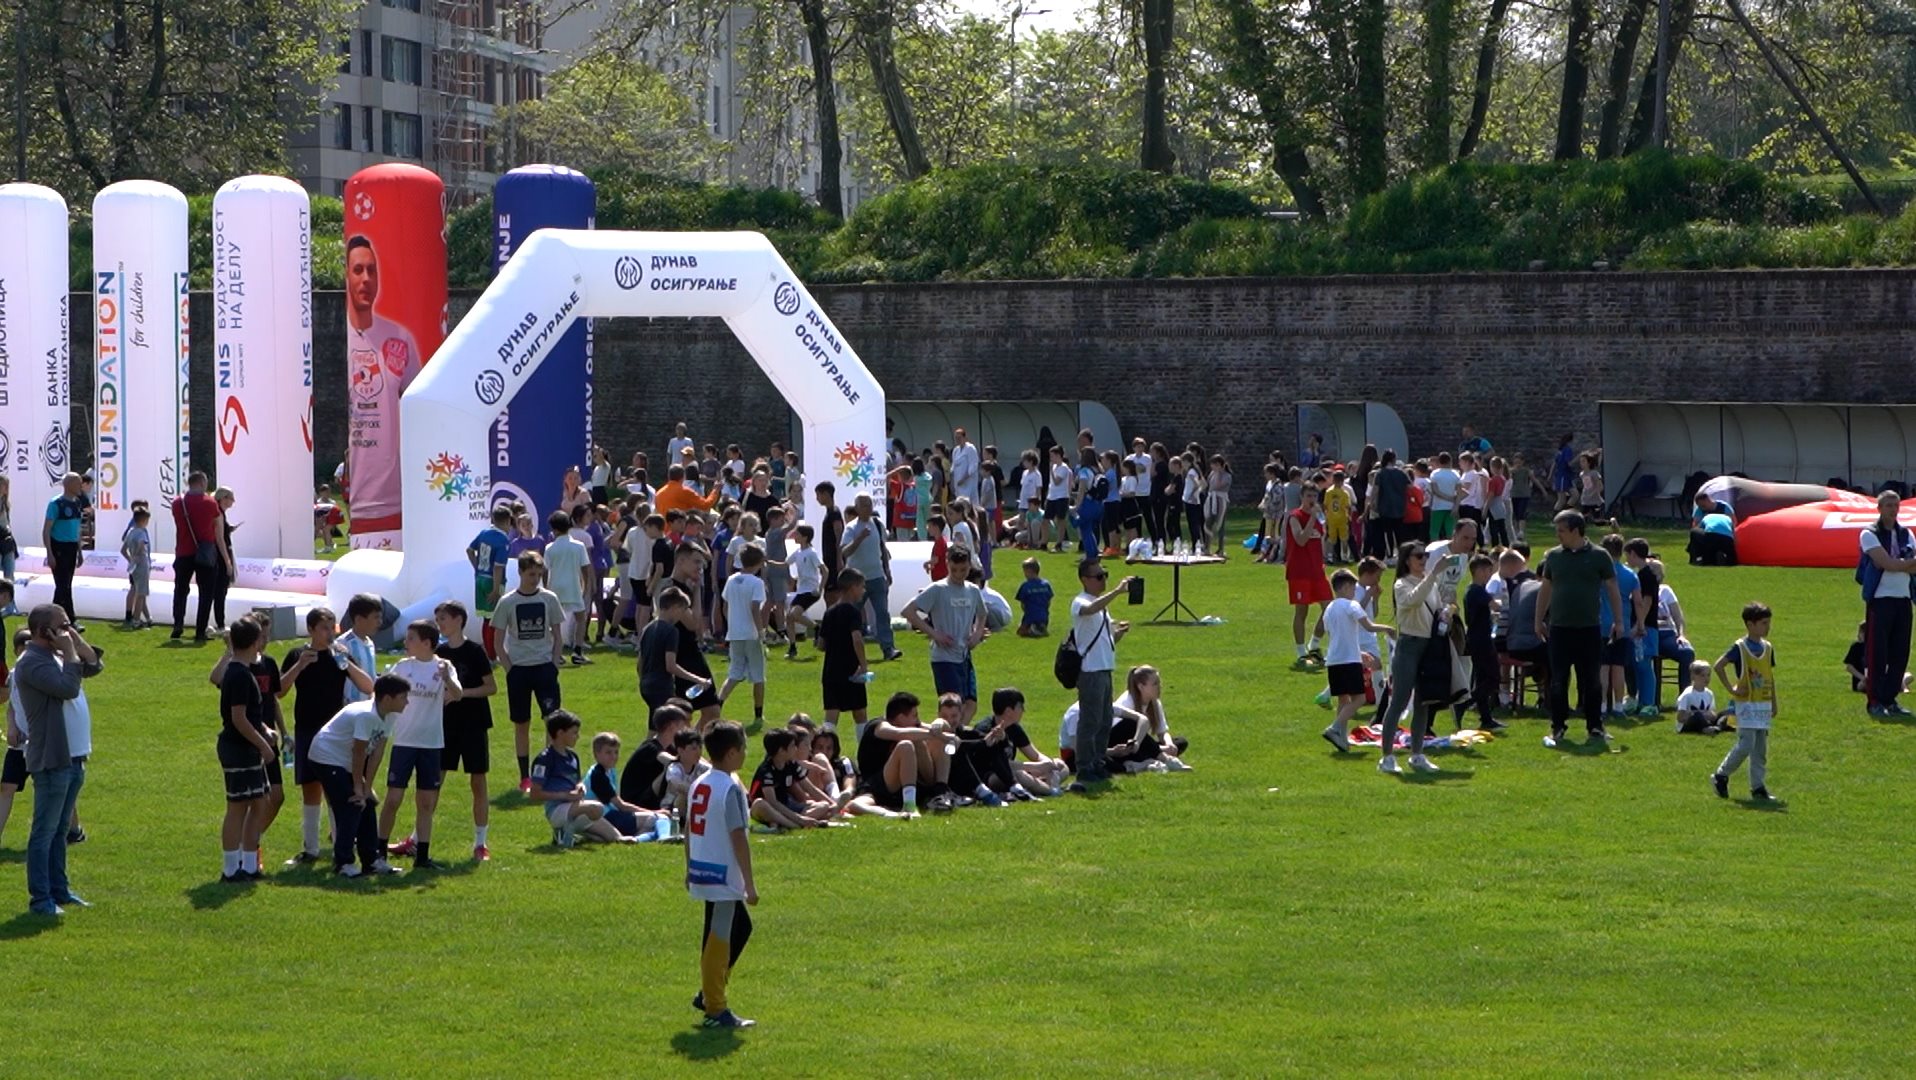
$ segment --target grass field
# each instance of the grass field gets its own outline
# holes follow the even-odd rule
[[[71,852],[74,887],[96,905],[63,920],[0,919],[1,1072],[18,1076],[910,1075],[1706,1074],[1908,1075],[1916,885],[1908,866],[1913,727],[1867,720],[1839,665],[1861,608],[1848,572],[1688,568],[1674,537],[1659,536],[1700,651],[1715,656],[1741,631],[1737,609],[1753,596],[1775,606],[1781,706],[1771,749],[1775,809],[1713,798],[1706,780],[1728,741],[1672,734],[1668,719],[1618,729],[1614,754],[1544,750],[1534,716],[1480,752],[1437,754],[1441,777],[1398,781],[1377,774],[1373,754],[1335,756],[1320,739],[1319,675],[1293,671],[1280,569],[1234,562],[1186,574],[1186,599],[1226,626],[1138,628],[1120,647],[1120,663],[1162,667],[1172,728],[1192,739],[1192,774],[1123,778],[1109,794],[752,841],[761,894],[756,933],[732,983],[735,1007],[761,1024],[740,1036],[700,1031],[693,1010],[699,909],[684,895],[679,847],[550,849],[548,827],[499,774],[489,866],[460,859],[471,835],[455,777],[439,814],[437,852],[454,870],[358,884],[276,867],[298,845],[297,795],[266,840],[270,880],[238,890],[217,884],[220,777],[213,758],[217,695],[203,680],[215,650],[169,647],[159,630],[129,635],[97,623],[110,670],[91,684],[97,750],[81,806],[92,839]],[[1050,676],[1052,644],[1001,635],[979,651],[980,686],[1021,685],[1032,698],[1031,733],[1048,745],[1066,697]],[[629,661],[602,652],[597,666],[564,674],[567,707],[636,743],[644,726]],[[770,712],[815,706],[817,663],[773,665]],[[923,641],[907,639],[905,661],[879,666],[874,701],[899,688],[930,691]],[[22,911],[28,792],[0,844],[12,911]],[[499,703],[494,758],[511,770],[510,730]],[[1148,612],[1168,598],[1169,572],[1151,569]],[[1047,576],[1068,595],[1067,559],[1047,555]]]

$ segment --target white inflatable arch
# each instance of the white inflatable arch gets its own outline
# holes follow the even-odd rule
[[[541,230],[524,243],[406,391],[401,401],[402,551],[354,550],[337,562],[327,592],[337,611],[354,592],[377,592],[411,618],[447,597],[472,600],[473,583],[464,548],[487,522],[490,485],[488,426],[521,389],[575,319],[619,317],[721,317],[790,404],[802,425],[804,485],[832,480],[841,506],[866,493],[882,507],[885,493],[884,392],[768,240],[758,233],[689,233]]]

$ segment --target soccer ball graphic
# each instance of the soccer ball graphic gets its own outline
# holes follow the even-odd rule
[[[375,208],[374,200],[369,193],[362,191],[356,194],[353,203],[354,215],[361,220],[369,220],[374,216]]]

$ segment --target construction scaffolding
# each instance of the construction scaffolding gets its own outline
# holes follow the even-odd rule
[[[489,36],[492,30],[483,20],[494,5],[486,0],[434,0],[432,10],[431,92],[424,96],[431,144],[430,161],[446,185],[449,203],[460,206],[477,198],[480,193],[474,189],[474,174],[485,171],[486,129],[478,114],[478,104],[485,92],[486,64],[478,50],[480,36]]]

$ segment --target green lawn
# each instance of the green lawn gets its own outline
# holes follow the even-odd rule
[[[1781,707],[1771,752],[1775,810],[1713,798],[1705,779],[1729,742],[1673,734],[1667,720],[1619,729],[1614,754],[1546,751],[1534,716],[1481,752],[1439,754],[1441,778],[1397,781],[1375,773],[1373,755],[1334,756],[1319,738],[1318,675],[1293,671],[1280,569],[1234,562],[1186,574],[1186,599],[1227,626],[1136,628],[1119,659],[1163,668],[1172,727],[1192,739],[1192,774],[1125,778],[1108,795],[752,841],[761,893],[756,935],[733,982],[734,1005],[761,1025],[739,1037],[702,1032],[692,1011],[699,909],[684,895],[678,847],[550,849],[543,819],[498,780],[491,865],[349,885],[297,870],[237,891],[219,884],[215,692],[203,680],[214,653],[98,625],[110,672],[90,685],[98,745],[82,807],[92,839],[72,852],[74,887],[96,905],[52,927],[24,916],[0,923],[8,1075],[130,1076],[886,1075],[1498,1073],[1906,1073],[1916,1025],[1909,958],[1916,916],[1908,853],[1910,727],[1867,720],[1839,665],[1861,607],[1847,571],[1689,569],[1675,537],[1659,536],[1700,649],[1714,656],[1740,632],[1737,609],[1753,596],[1775,606]],[[1033,697],[1032,734],[1048,745],[1066,697],[1049,675],[1052,644],[1005,636],[981,648],[980,686],[1017,684]],[[566,705],[633,744],[644,727],[628,661],[603,652],[596,667],[565,673]],[[814,705],[816,661],[772,667],[772,712]],[[874,701],[899,688],[929,692],[924,643],[908,639],[903,663],[880,666]],[[21,865],[29,810],[23,798],[0,846],[15,910],[24,911]],[[471,838],[454,777],[441,810],[437,854],[457,859]],[[297,807],[290,804],[266,841],[273,868],[298,845]],[[1150,570],[1150,612],[1168,596],[1169,573]],[[1061,595],[1072,575],[1063,556],[1045,557]],[[502,706],[493,753],[512,768]]]

